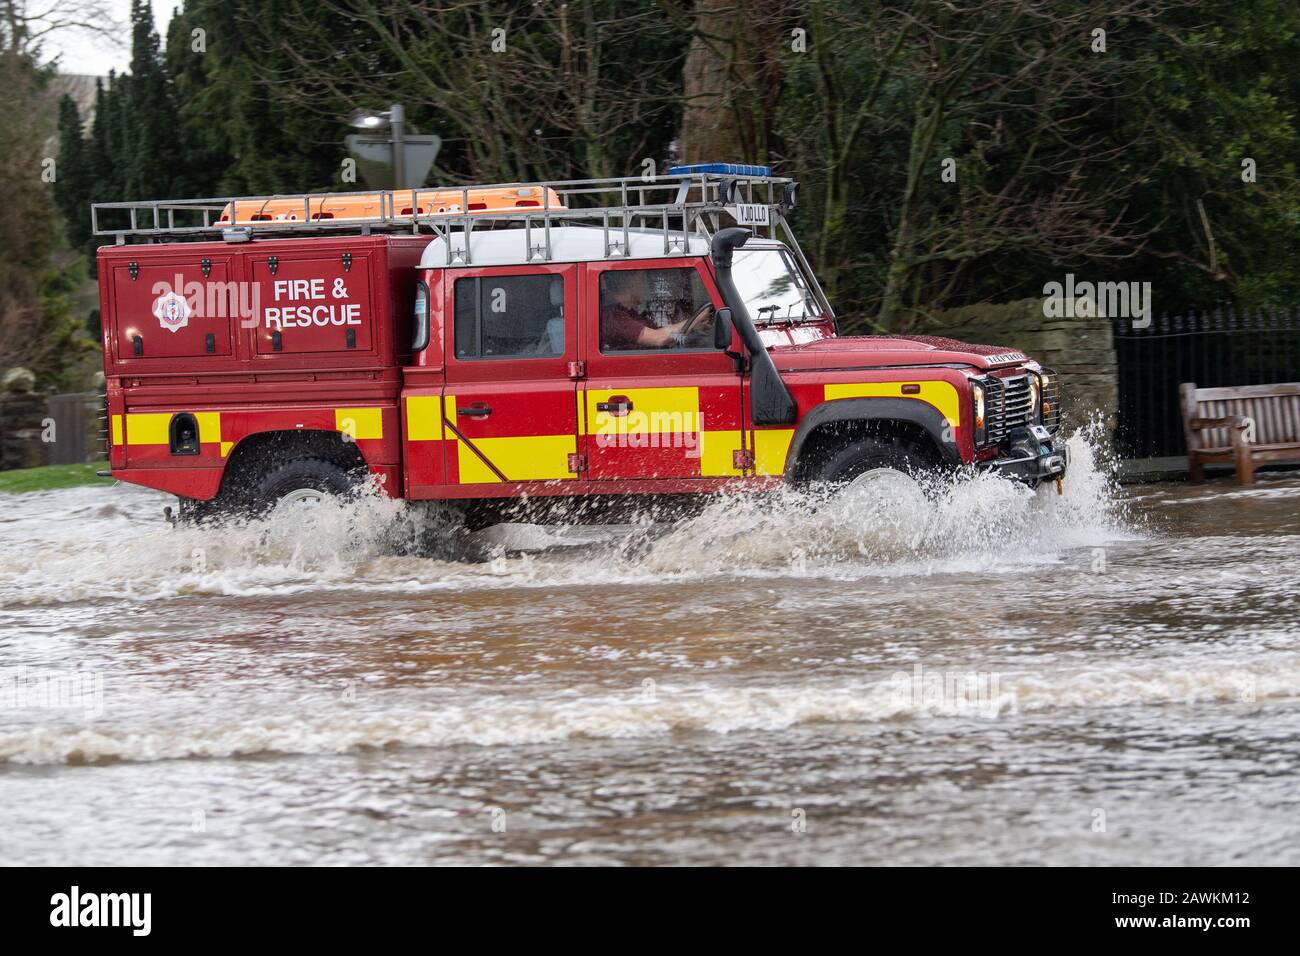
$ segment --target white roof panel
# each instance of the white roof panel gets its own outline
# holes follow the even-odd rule
[[[470,265],[501,265],[526,264],[530,262],[523,229],[471,231],[472,239]],[[605,234],[602,228],[575,226],[553,226],[550,231],[552,262],[600,261],[609,258],[604,247]],[[464,265],[464,232],[455,232],[448,239],[441,237],[432,240],[422,255],[420,268],[439,268],[451,265]],[[620,258],[640,259],[665,256],[663,231],[658,230],[628,229],[628,253]],[[688,237],[688,247],[668,254],[707,255],[710,243],[702,236],[693,234]],[[534,227],[529,238],[532,246],[545,248],[546,236],[544,228]],[[622,229],[611,228],[608,233],[610,244],[623,241]],[[668,233],[671,241],[679,245],[685,237],[679,230]]]

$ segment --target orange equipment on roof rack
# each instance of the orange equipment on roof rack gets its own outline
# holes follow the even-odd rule
[[[512,211],[522,208],[563,210],[567,208],[554,189],[540,187],[502,187],[459,190],[404,191],[343,194],[322,194],[301,198],[273,198],[238,201],[227,204],[217,222],[222,225],[257,225],[263,223],[332,220],[380,220],[427,215],[470,214]],[[232,217],[232,207],[236,207],[236,218]]]

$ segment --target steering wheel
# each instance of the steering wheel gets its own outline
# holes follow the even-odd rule
[[[707,316],[711,319],[716,310],[712,303],[707,303],[688,320],[679,331],[678,334],[682,340],[686,339],[700,322]]]

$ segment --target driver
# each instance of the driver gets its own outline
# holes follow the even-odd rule
[[[617,350],[663,348],[681,344],[683,331],[695,332],[708,328],[705,314],[712,311],[712,305],[706,305],[696,316],[685,318],[675,323],[657,327],[648,311],[650,299],[649,276],[645,270],[616,270],[606,274],[606,285],[602,295],[601,326],[602,350]]]

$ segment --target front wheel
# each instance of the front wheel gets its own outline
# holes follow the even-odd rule
[[[933,451],[917,443],[893,436],[880,436],[863,439],[846,444],[831,454],[818,471],[815,479],[828,484],[846,484],[869,472],[885,469],[916,478],[943,470]]]
[[[945,470],[933,452],[924,446],[894,436],[878,436],[852,442],[835,451],[824,463],[816,474],[817,481],[839,492],[857,496],[906,501],[922,504],[927,502],[927,486]]]

